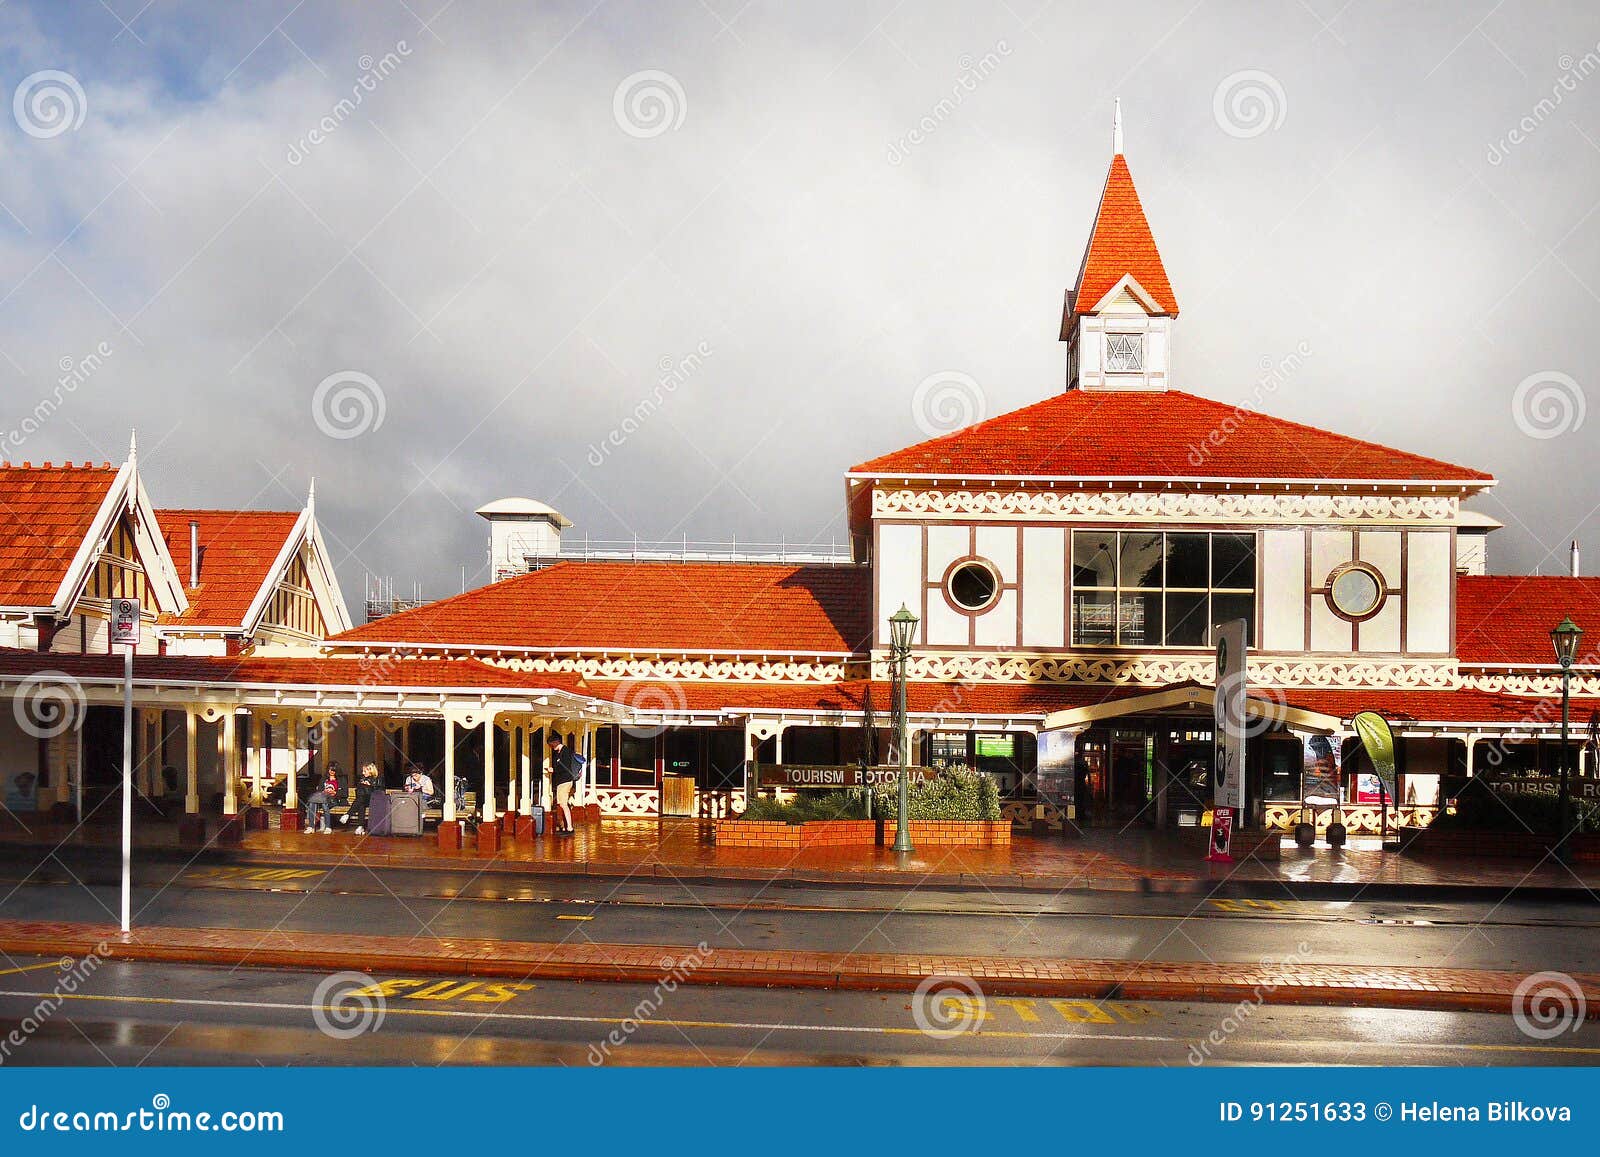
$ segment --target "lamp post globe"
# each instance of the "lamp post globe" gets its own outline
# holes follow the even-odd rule
[[[1569,842],[1570,828],[1569,766],[1570,698],[1571,672],[1584,631],[1567,615],[1550,633],[1562,681],[1562,700],[1559,756],[1560,762],[1557,846],[1555,850],[1557,859],[1569,863],[1571,853]]]
[[[909,803],[908,740],[906,669],[912,641],[919,618],[903,604],[889,619],[891,651],[896,673],[896,731],[898,760],[896,834],[892,849],[895,853],[911,853],[914,849],[909,835],[908,812]]]

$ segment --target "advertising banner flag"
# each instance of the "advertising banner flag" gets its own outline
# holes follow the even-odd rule
[[[1396,800],[1396,765],[1394,736],[1388,721],[1377,712],[1363,711],[1355,716],[1352,722],[1382,787],[1380,832],[1387,836],[1387,820],[1389,803]]]
[[[1395,742],[1391,727],[1383,716],[1374,711],[1364,711],[1353,717],[1352,724],[1389,799],[1395,799],[1396,776]]]
[[[1214,713],[1214,805],[1220,808],[1242,809],[1244,805],[1245,742],[1247,718],[1247,623],[1242,618],[1218,624],[1214,628],[1216,655]]]

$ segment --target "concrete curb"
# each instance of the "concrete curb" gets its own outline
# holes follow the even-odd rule
[[[696,883],[738,882],[783,885],[841,885],[864,889],[899,890],[916,887],[1051,894],[1082,892],[1234,898],[1399,901],[1498,901],[1514,896],[1525,901],[1600,904],[1600,894],[1577,882],[1570,886],[1446,883],[1287,881],[1276,879],[1133,876],[1073,878],[1022,874],[932,873],[901,878],[872,873],[753,866],[535,862],[499,859],[419,860],[391,856],[288,852],[210,847],[205,849],[143,848],[134,853],[143,862],[334,868],[364,868],[378,870],[464,872],[539,878],[626,879]],[[112,851],[93,847],[70,847],[60,853],[111,864],[119,861]],[[24,845],[0,846],[0,861],[20,854]]]
[[[697,946],[407,939],[364,935],[334,936],[268,931],[155,927],[123,935],[112,926],[33,922],[0,922],[0,950],[14,956],[98,956],[102,959],[326,972],[387,973],[658,984],[670,973],[683,984],[917,993],[925,983],[937,994],[941,978],[970,978],[984,995],[1159,1001],[1337,1006],[1512,1014],[1526,978],[1520,973],[1464,969],[1172,962],[763,951],[715,948],[702,955]],[[1588,1019],[1600,1019],[1600,974],[1582,974],[1571,978],[1581,989]],[[952,986],[951,996],[970,991]]]

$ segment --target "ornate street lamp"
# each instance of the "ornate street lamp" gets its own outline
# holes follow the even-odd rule
[[[1562,702],[1560,756],[1560,771],[1557,857],[1565,862],[1571,852],[1567,842],[1569,834],[1569,775],[1568,768],[1569,746],[1571,668],[1576,658],[1583,631],[1568,615],[1549,633],[1562,675]]]
[[[896,726],[898,758],[896,835],[892,850],[898,853],[911,853],[914,849],[909,835],[908,814],[909,801],[908,742],[906,671],[914,633],[919,619],[904,605],[889,618],[891,650],[896,672]]]

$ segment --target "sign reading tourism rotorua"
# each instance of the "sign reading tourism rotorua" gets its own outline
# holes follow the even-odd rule
[[[873,786],[891,786],[896,783],[899,770],[897,765],[863,767],[859,764],[839,765],[762,765],[758,767],[759,786],[828,789]],[[936,769],[924,766],[907,767],[908,775],[913,779],[928,780],[938,775]]]

